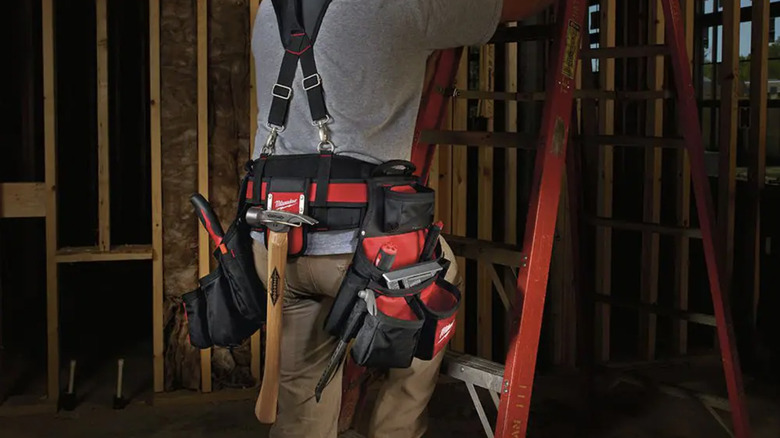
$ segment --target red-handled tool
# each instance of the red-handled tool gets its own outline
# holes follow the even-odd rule
[[[389,242],[385,242],[380,248],[374,261],[375,266],[382,271],[389,271],[391,268],[397,254],[397,249],[395,245]]]
[[[227,248],[221,243],[224,236],[224,232],[216,214],[213,210],[209,202],[199,193],[195,193],[190,198],[190,200],[195,209],[196,215],[205,228],[217,247],[219,247],[223,254],[227,253]]]

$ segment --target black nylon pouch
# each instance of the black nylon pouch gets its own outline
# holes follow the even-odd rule
[[[266,315],[267,307],[263,285],[255,271],[250,230],[243,217],[248,206],[244,203],[249,175],[242,182],[236,216],[213,254],[218,263],[216,268],[207,275],[199,279],[199,286],[196,290],[186,293],[182,297],[190,332],[190,343],[197,348],[207,348],[215,345],[219,346],[230,347],[239,345],[261,327]]]
[[[414,301],[407,303],[404,297],[385,298],[401,301],[393,307],[406,306],[413,312],[414,318],[399,318],[388,315],[382,310],[390,310],[377,303],[376,315],[367,314],[354,342],[351,351],[352,357],[359,366],[387,368],[406,368],[410,366],[414,358],[424,321],[424,314]]]
[[[213,342],[210,336],[208,322],[206,297],[202,289],[198,288],[182,295],[183,305],[185,311],[185,315],[189,329],[189,341],[194,347],[202,349],[213,347]]]
[[[239,314],[249,321],[254,322],[259,329],[265,318],[267,304],[263,286],[258,276],[254,264],[254,256],[251,247],[252,243],[248,226],[242,221],[235,221],[225,234],[222,242],[226,245],[228,252],[224,253],[218,249],[213,252],[230,284],[230,291]]]
[[[384,200],[383,231],[389,233],[404,233],[424,229],[433,222],[435,201],[435,191],[415,183],[384,187]]]
[[[200,286],[205,296],[207,305],[207,314],[210,337],[215,345],[229,347],[238,346],[253,333],[259,329],[259,325],[243,317],[234,303],[229,280],[219,265],[215,270],[208,275],[199,280]]]

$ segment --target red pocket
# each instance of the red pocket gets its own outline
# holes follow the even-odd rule
[[[430,360],[440,352],[448,343],[455,333],[457,312],[460,300],[460,292],[451,284],[443,280],[439,280],[422,291],[419,296],[425,315],[425,323],[421,333],[421,337],[416,354],[419,359]]]

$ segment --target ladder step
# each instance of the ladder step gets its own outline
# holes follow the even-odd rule
[[[461,381],[498,393],[502,392],[504,369],[503,365],[474,356],[447,351],[441,367],[441,373]]]
[[[606,145],[630,147],[657,147],[671,149],[680,149],[685,147],[685,143],[683,139],[678,137],[664,137],[642,136],[616,135],[584,135],[579,137],[581,142],[588,145]]]
[[[119,261],[140,260],[151,260],[153,257],[152,245],[121,245],[112,247],[107,251],[103,251],[96,247],[66,247],[58,249],[55,260],[59,263],[89,262]]]
[[[645,45],[643,46],[609,47],[605,48],[594,48],[582,49],[579,56],[584,59],[596,59],[619,58],[646,57],[667,55],[670,53],[667,45]]]
[[[543,40],[552,38],[554,27],[553,25],[526,25],[513,27],[503,26],[498,28],[491,39],[489,40],[488,44],[505,43]]]
[[[527,102],[533,102],[544,101],[546,97],[546,92],[497,92],[474,90],[464,90],[449,88],[439,91],[444,94],[455,98]],[[620,101],[662,99],[672,99],[675,95],[671,90],[616,91],[590,90],[575,90],[573,94],[574,98],[597,99],[604,99]]]
[[[698,324],[707,326],[716,327],[716,321],[714,316],[702,313],[690,312],[677,309],[672,309],[659,306],[655,304],[642,303],[618,298],[612,295],[608,295],[595,292],[594,297],[596,301],[609,304],[616,307],[625,308],[644,311],[658,315],[665,316]]]
[[[486,146],[527,149],[534,150],[536,146],[537,136],[525,133],[516,133],[476,131],[428,130],[422,132],[420,136],[420,142],[431,144],[446,144],[476,146]]]
[[[621,230],[658,233],[656,234],[674,235],[682,237],[697,238],[702,238],[701,230],[696,228],[689,228],[677,226],[664,225],[644,222],[633,222],[624,220],[600,217],[588,217],[587,219],[590,224],[595,226],[608,227]]]

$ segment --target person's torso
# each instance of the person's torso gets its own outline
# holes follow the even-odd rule
[[[376,163],[393,159],[409,159],[413,140],[413,133],[423,85],[428,51],[421,49],[408,32],[420,3],[415,0],[333,0],[325,15],[313,48],[317,69],[322,79],[326,106],[332,120],[328,126],[336,153]],[[267,119],[272,98],[271,89],[276,82],[284,52],[272,3],[266,1],[261,3],[254,25],[252,43],[258,94],[258,132],[255,140],[254,157],[258,156],[268,134]],[[298,65],[286,126],[277,138],[275,154],[299,154],[316,153],[318,141],[317,127],[313,127],[307,99],[301,83],[302,74]]]

